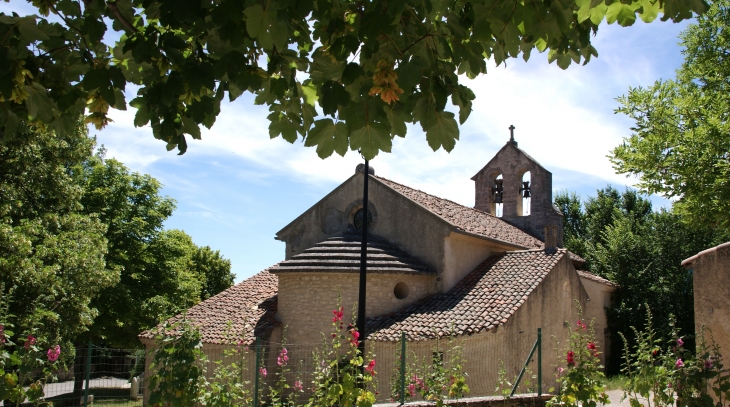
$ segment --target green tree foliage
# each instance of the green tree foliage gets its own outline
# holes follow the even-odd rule
[[[132,173],[119,161],[104,158],[103,151],[92,156],[95,141],[87,136],[84,126],[77,123],[76,131],[57,135],[34,127],[24,128],[0,146],[0,293],[10,299],[9,320],[22,333],[32,333],[44,343],[64,341],[63,347],[89,339],[119,347],[138,347],[137,334],[168,317],[231,286],[233,281],[230,262],[208,247],[198,247],[184,231],[163,229],[163,224],[175,208],[173,199],[160,195],[161,184],[151,176]]]
[[[0,145],[0,285],[3,289],[2,296],[10,300],[10,320],[17,332],[35,335],[43,343],[62,343],[62,347],[87,330],[98,313],[90,303],[104,288],[113,286],[119,279],[119,271],[106,266],[104,257],[107,249],[104,224],[96,217],[77,212],[82,191],[73,179],[72,168],[91,155],[93,140],[89,139],[81,126],[77,126],[75,131],[57,135],[31,127],[21,127],[15,136]]]
[[[102,151],[84,162],[75,173],[76,181],[84,191],[81,201],[83,212],[97,216],[107,227],[106,236],[108,242],[107,265],[121,271],[121,278],[118,284],[101,291],[91,304],[100,312],[92,328],[92,337],[113,346],[127,348],[139,346],[137,335],[164,319],[188,308],[198,302],[231,286],[233,281],[230,271],[230,262],[208,247],[198,248],[184,231],[176,230],[164,230],[163,225],[175,209],[175,201],[160,194],[162,184],[151,176],[132,172],[117,160],[105,158]]]
[[[618,172],[636,175],[640,180],[639,186],[644,191],[678,199],[673,208],[689,222],[730,229],[730,123],[727,119],[727,113],[730,109],[730,60],[726,57],[730,51],[730,1],[720,0],[713,3],[708,13],[689,26],[680,36],[685,60],[674,80],[660,81],[647,88],[633,88],[625,95],[619,98],[621,105],[617,112],[624,113],[635,121],[631,136],[624,139],[622,144],[613,150],[611,160]]]
[[[192,257],[192,262],[194,270],[197,275],[205,278],[203,286],[200,295],[201,300],[206,299],[232,286],[234,281],[235,275],[230,272],[231,266],[230,260],[222,258],[218,249],[214,251],[208,246],[198,247]]]
[[[675,0],[667,2],[651,0],[548,0],[535,2],[523,0],[376,0],[367,2],[343,0],[84,0],[33,0],[40,16],[0,15],[0,128],[3,134],[13,134],[18,122],[26,119],[59,132],[72,131],[77,115],[87,113],[86,121],[100,128],[108,124],[108,108],[126,109],[123,91],[133,83],[138,96],[129,103],[136,108],[135,126],[151,125],[154,136],[183,153],[187,148],[186,137],[201,138],[200,126],[212,127],[225,97],[232,101],[247,91],[255,95],[255,103],[269,105],[269,135],[293,142],[300,137],[322,157],[359,149],[367,159],[391,149],[393,136],[405,136],[407,123],[419,123],[431,148],[451,151],[459,135],[458,124],[468,119],[475,94],[459,82],[460,73],[472,78],[487,71],[488,58],[500,65],[510,58],[529,58],[535,48],[564,69],[572,63],[588,62],[597,52],[590,42],[602,21],[630,26],[638,17],[649,23],[661,14],[661,20],[681,21],[706,10],[705,0]],[[111,49],[101,42],[110,29],[122,33],[119,40]],[[459,116],[445,109],[449,98]]]
[[[630,327],[644,326],[646,315],[645,303],[653,310],[655,326],[662,336],[671,334],[670,314],[674,315],[682,332],[694,332],[693,294],[691,274],[681,266],[681,261],[703,250],[730,239],[730,234],[713,229],[692,227],[683,221],[682,215],[663,209],[654,213],[650,202],[635,191],[627,189],[623,194],[610,186],[597,191],[596,197],[588,197],[583,204],[577,195],[566,192],[557,194],[556,202],[568,220],[564,230],[566,247],[587,259],[586,270],[616,282],[620,286],[614,294],[612,307],[607,310],[608,323],[612,336],[610,359],[607,363],[610,372],[617,374],[624,345],[617,335],[620,331],[633,343],[633,332]]]

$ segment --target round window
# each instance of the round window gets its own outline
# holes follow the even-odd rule
[[[362,208],[355,213],[353,220],[353,225],[356,230],[362,230],[363,220],[363,214],[364,212]],[[372,221],[373,223],[372,211],[368,211],[367,216],[367,224],[368,230],[372,229]]]
[[[395,285],[394,290],[394,294],[397,299],[404,299],[408,297],[409,293],[409,289],[408,285],[402,282],[400,282]]]

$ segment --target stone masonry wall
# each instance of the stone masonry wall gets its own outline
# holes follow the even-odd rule
[[[558,234],[557,245],[561,248],[563,243],[562,228],[562,215],[553,207],[552,188],[552,174],[514,145],[507,143],[484,168],[471,179],[475,181],[475,208],[495,215],[495,197],[492,190],[496,177],[501,174],[503,178],[503,214],[502,219],[545,241],[544,226],[557,226]],[[530,214],[522,217],[522,196],[520,192],[522,177],[528,170],[530,174],[531,202]]]
[[[339,294],[345,313],[345,324],[351,320],[352,311],[358,297],[358,289],[359,275],[355,273],[283,273],[279,273],[278,314],[285,328],[285,336],[288,343],[321,343],[322,333],[329,334],[331,330],[332,311],[336,306]],[[435,292],[435,276],[423,276],[380,274],[369,274],[367,280],[366,316],[370,317],[390,313],[418,299]],[[409,288],[409,295],[404,299],[397,299],[394,294],[394,286],[403,281]]]

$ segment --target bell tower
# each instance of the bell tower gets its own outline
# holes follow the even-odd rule
[[[556,227],[557,231],[556,241],[558,248],[563,246],[562,228],[564,215],[552,203],[552,174],[520,148],[514,138],[515,126],[510,126],[510,139],[478,173],[471,178],[475,183],[475,208],[499,217],[526,232],[545,241],[545,227]]]

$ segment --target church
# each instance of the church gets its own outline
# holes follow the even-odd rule
[[[594,329],[600,348],[608,349],[605,310],[616,287],[612,282],[580,270],[585,260],[563,248],[562,215],[552,200],[552,174],[521,149],[512,137],[474,177],[475,206],[471,208],[386,179],[370,170],[367,218],[363,216],[362,199],[364,177],[362,164],[350,177],[278,232],[275,237],[286,244],[283,261],[188,309],[187,316],[200,330],[206,349],[212,352],[224,346],[226,329],[242,333],[240,339],[250,346],[256,339],[286,343],[293,347],[321,343],[323,335],[332,331],[332,312],[339,300],[348,315],[358,297],[361,227],[368,227],[367,258],[367,347],[377,355],[394,355],[404,333],[410,349],[429,349],[437,339],[453,335],[476,355],[491,355],[489,361],[465,355],[471,395],[493,395],[500,362],[512,367],[523,363],[533,344],[537,328],[541,328],[543,340],[543,389],[555,382],[553,371],[559,362],[554,340],[564,343],[577,317],[577,302],[582,307],[584,319],[594,321]],[[149,348],[153,345],[153,335],[147,330],[139,338]],[[378,360],[379,371],[392,369],[395,360]],[[379,389],[387,389],[389,377],[380,377]],[[275,354],[264,362],[275,368]]]

